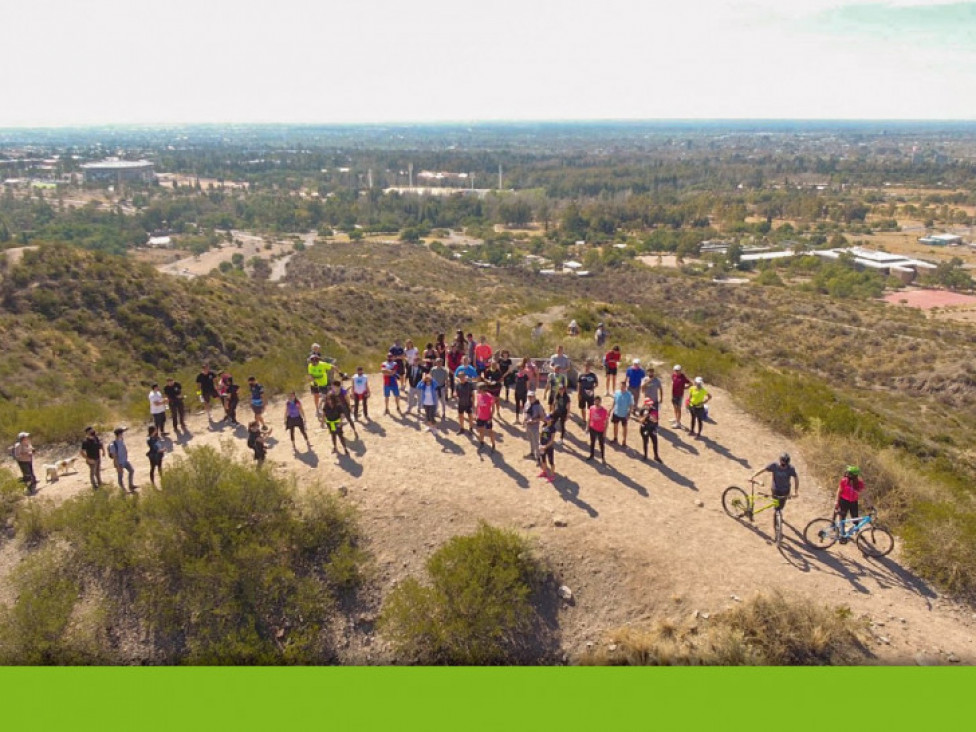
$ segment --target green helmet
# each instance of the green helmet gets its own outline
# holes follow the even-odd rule
[[[860,470],[858,466],[848,465],[845,471],[846,474],[851,476],[856,477],[860,476]]]

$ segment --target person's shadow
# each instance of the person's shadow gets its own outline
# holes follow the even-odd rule
[[[363,431],[383,437],[386,435],[386,431],[377,421],[370,420],[361,424]]]
[[[502,454],[496,451],[495,453],[488,453],[487,457],[495,468],[499,469],[515,482],[521,489],[529,489],[529,482],[527,478],[513,467],[509,465]]]
[[[748,460],[737,456],[732,453],[724,446],[704,435],[702,435],[699,440],[702,443],[709,449],[717,453],[721,456],[742,465],[745,469],[750,469],[750,464]]]
[[[599,514],[597,510],[591,505],[579,497],[580,488],[579,484],[567,477],[557,475],[553,481],[552,485],[563,500],[572,504],[584,511],[592,518],[596,518]]]
[[[301,462],[313,469],[317,467],[319,463],[318,455],[313,450],[309,450],[304,452],[294,452],[294,456]]]
[[[351,456],[340,453],[337,457],[337,465],[353,477],[357,478],[361,476],[363,472],[362,465],[353,460]]]

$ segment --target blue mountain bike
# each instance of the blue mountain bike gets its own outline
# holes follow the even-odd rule
[[[876,509],[871,508],[865,516],[840,520],[836,513],[831,519],[823,518],[813,519],[804,530],[804,538],[811,547],[818,550],[827,549],[839,540],[843,543],[853,538],[859,550],[867,557],[882,557],[891,552],[894,547],[894,539],[890,532],[878,523]]]

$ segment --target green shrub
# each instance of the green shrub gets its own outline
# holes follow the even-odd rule
[[[425,565],[431,582],[424,586],[411,577],[392,592],[384,605],[380,628],[393,642],[399,655],[412,662],[426,664],[482,665],[540,661],[545,655],[544,623],[532,600],[540,588],[543,573],[538,561],[533,558],[526,541],[513,532],[492,527],[483,522],[477,532],[468,536],[454,537],[432,555]]]
[[[20,479],[6,469],[0,468],[0,532],[4,529],[16,513],[18,506],[25,496],[25,488]]]
[[[209,447],[194,448],[167,468],[163,490],[148,492],[135,498],[108,491],[87,493],[69,500],[40,521],[50,539],[38,553],[24,561],[33,583],[55,598],[40,608],[22,594],[0,622],[0,637],[11,638],[20,633],[28,613],[42,613],[36,620],[43,629],[43,652],[8,651],[12,658],[38,664],[76,653],[77,634],[72,635],[64,618],[88,610],[110,627],[127,628],[136,636],[121,640],[138,648],[137,657],[124,656],[119,644],[96,632],[82,635],[98,641],[89,654],[102,659],[177,664],[286,664],[325,663],[334,660],[330,630],[340,598],[358,587],[364,556],[351,510],[334,497],[321,495],[313,488],[299,501],[292,484]],[[63,553],[56,564],[39,558],[55,546]],[[33,501],[31,511],[42,510]]]

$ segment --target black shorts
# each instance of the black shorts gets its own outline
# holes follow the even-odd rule
[[[219,393],[215,392],[205,392],[201,394],[203,400],[205,404],[209,404],[211,400],[216,399],[220,399]]]
[[[544,450],[541,454],[540,458],[540,462],[543,463],[548,462],[549,466],[554,468],[554,446],[550,446]]]
[[[680,407],[682,403],[683,396],[672,396],[671,402],[673,406],[678,407]]]
[[[586,394],[581,391],[578,395],[578,404],[579,408],[590,407],[594,406],[595,398],[595,394]]]
[[[612,423],[615,424],[623,423],[625,424],[629,421],[629,416],[620,417],[615,414],[612,417]]]
[[[610,375],[617,375],[617,367],[611,367],[607,366],[606,368],[605,366],[605,374],[609,376]]]
[[[779,501],[779,507],[781,511],[784,508],[790,496],[790,493],[781,494],[773,493],[772,497]]]
[[[458,414],[464,414],[471,415],[473,410],[473,405],[462,405],[458,404]]]
[[[493,427],[492,420],[488,419],[489,420],[476,419],[476,427],[483,428],[491,431]]]
[[[304,429],[304,420],[299,416],[297,417],[286,417],[286,429],[291,429],[295,428]]]
[[[311,390],[311,394],[326,394],[328,391],[328,385],[324,385],[320,386],[312,383]]]

